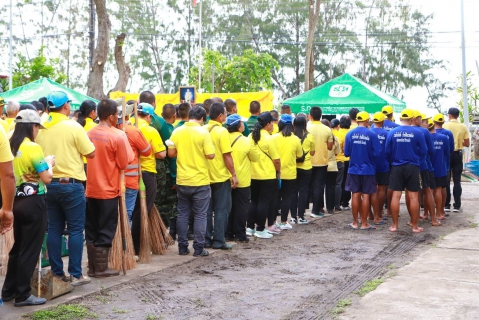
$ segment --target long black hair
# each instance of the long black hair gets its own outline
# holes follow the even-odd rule
[[[278,128],[281,133],[284,137],[288,137],[292,135],[293,131],[293,125],[288,123],[285,123],[281,121],[279,121],[278,124]]]
[[[259,141],[261,137],[260,131],[267,125],[273,121],[273,116],[269,113],[271,112],[262,112],[258,117],[258,121],[255,125],[252,134],[253,141],[254,141],[256,145]]]
[[[78,116],[77,122],[84,127],[86,123],[86,119],[90,114],[93,111],[95,111],[97,106],[96,103],[90,100],[86,100],[84,101],[83,101],[79,108],[80,112]]]
[[[300,139],[302,139],[304,135],[308,133],[306,128],[307,126],[307,121],[306,117],[302,116],[298,116],[294,119],[293,123],[294,127],[294,134]]]
[[[10,139],[10,144],[11,152],[15,157],[21,145],[25,138],[29,138],[32,141],[34,141],[34,134],[33,129],[36,124],[32,123],[16,123],[14,131],[11,138]]]

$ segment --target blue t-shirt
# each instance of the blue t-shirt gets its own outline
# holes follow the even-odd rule
[[[451,131],[443,128],[439,129],[435,129],[437,133],[445,135],[448,139],[449,143],[449,151],[451,155],[454,150],[455,150],[454,139],[454,137]],[[450,169],[450,156],[445,159],[447,170],[448,172]]]
[[[388,131],[385,130],[381,128],[372,128],[371,130],[377,135],[380,145],[381,149],[380,156],[375,159],[376,171],[376,172],[381,173],[385,173],[390,171],[390,168],[389,163],[386,157],[385,148]]]
[[[437,133],[432,134],[433,143],[435,150],[434,156],[431,158],[434,169],[434,173],[435,177],[445,177],[447,174],[446,159],[450,158],[449,145],[449,139],[445,135]]]
[[[384,122],[383,127],[383,129],[387,131],[388,132],[395,128],[400,126],[401,125],[397,124],[394,122],[390,120],[386,119]]]
[[[421,157],[420,158],[420,169],[421,171],[425,170],[432,171],[432,165],[428,165],[428,161],[430,164],[430,159],[434,154],[434,148],[431,135],[428,129],[421,127],[417,127],[423,134],[426,142],[427,148],[427,154]]]
[[[427,145],[423,133],[416,127],[402,125],[391,130],[388,134],[386,142],[386,155],[392,166],[400,166],[408,164],[420,167],[420,157],[426,155],[427,151]]]
[[[347,133],[345,140],[344,153],[345,156],[350,158],[348,173],[358,175],[375,175],[376,171],[375,166],[375,159],[381,155],[381,147],[377,135],[365,127],[357,127]]]

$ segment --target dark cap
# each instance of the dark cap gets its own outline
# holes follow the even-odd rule
[[[458,108],[453,107],[448,110],[448,115],[452,115],[454,117],[458,117],[460,114],[460,112]]]

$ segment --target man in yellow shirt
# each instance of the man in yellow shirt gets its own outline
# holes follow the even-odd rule
[[[321,123],[322,111],[320,107],[312,107],[309,116],[310,120],[308,123],[307,128],[308,132],[312,134],[315,140],[315,154],[311,157],[311,161],[313,168],[312,177],[313,199],[313,207],[311,213],[312,217],[320,218],[324,217],[324,208],[321,207],[321,198],[325,199],[320,190],[324,190],[326,179],[328,163],[329,162],[328,155],[328,151],[332,150],[333,144],[333,135],[330,128]]]
[[[42,124],[49,130],[41,130],[36,139],[37,143],[43,148],[44,154],[54,155],[56,164],[53,170],[53,178],[48,187],[47,199],[48,211],[48,232],[47,247],[52,271],[54,275],[65,281],[70,281],[73,286],[89,283],[90,279],[82,274],[81,266],[83,249],[86,205],[84,187],[83,183],[86,179],[84,168],[83,157],[93,158],[95,154],[95,148],[81,125],[74,121],[70,121],[68,117],[71,112],[70,100],[66,93],[61,91],[55,91],[50,93],[47,99],[50,107],[50,114],[48,120]],[[69,263],[68,270],[70,278],[66,278],[63,269],[63,262],[61,256],[61,239],[66,223],[69,234]]]
[[[140,161],[143,181],[146,189],[146,194],[147,212],[150,212],[154,204],[157,189],[156,172],[156,159],[162,159],[166,157],[166,148],[162,141],[161,137],[157,130],[150,126],[154,112],[154,107],[148,103],[143,102],[138,105],[138,113],[137,126],[147,141],[150,145],[152,151],[149,156],[140,156]],[[132,213],[132,227],[131,229],[134,247],[136,256],[140,251],[141,210],[140,201],[140,197],[138,196],[135,203],[135,207]]]
[[[193,213],[194,217],[194,240],[193,244],[194,252],[194,256],[206,256],[210,253],[204,249],[206,226],[206,217],[211,195],[210,180],[208,172],[208,159],[215,159],[215,149],[211,140],[210,134],[206,128],[202,126],[206,118],[206,112],[204,108],[200,107],[195,107],[190,110],[189,115],[189,121],[179,128],[174,130],[169,140],[165,142],[168,147],[168,156],[171,158],[177,158],[177,178],[178,212],[177,223],[178,245],[180,255],[185,255],[189,254],[187,234],[190,214]]]
[[[443,128],[452,132],[454,139],[454,152],[452,152],[450,160],[450,166],[454,184],[453,191],[454,200],[453,207],[453,212],[461,212],[461,197],[462,193],[461,180],[461,176],[463,168],[463,147],[469,147],[470,143],[469,132],[466,126],[460,123],[458,119],[460,112],[458,108],[450,108],[448,112],[449,122],[444,124]],[[450,184],[446,188],[446,202],[445,204],[446,208],[450,208],[451,195]]]
[[[350,128],[351,130],[359,126],[356,120],[356,117],[359,112],[359,109],[355,108],[351,108],[349,111],[349,116],[351,120],[351,124]]]
[[[14,129],[14,121],[17,115],[20,110],[20,104],[16,101],[14,101],[10,100],[12,101],[8,101],[6,109],[7,116],[5,120],[6,120],[9,126],[9,131],[12,130],[12,126]]]
[[[0,211],[0,234],[4,234],[13,228],[13,205],[16,189],[16,184],[13,167],[13,160],[14,158],[11,152],[10,145],[5,131],[0,127],[0,181],[1,199],[2,201]]]
[[[279,113],[275,110],[271,110],[270,112],[273,118],[273,129],[271,133],[271,135],[273,135],[279,132],[278,121],[279,123]]]
[[[210,108],[210,121],[205,127],[209,131],[215,150],[215,158],[209,162],[209,172],[211,191],[211,200],[208,208],[207,217],[207,223],[205,245],[206,248],[211,247],[215,249],[223,249],[228,250],[232,248],[225,240],[225,234],[228,222],[228,218],[231,207],[231,188],[235,189],[238,185],[233,159],[231,153],[232,151],[228,132],[222,125],[226,121],[227,113],[224,103],[214,102]]]

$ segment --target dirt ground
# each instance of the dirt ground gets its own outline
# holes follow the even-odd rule
[[[469,227],[468,210],[472,213],[475,194],[479,186],[464,183],[463,213],[452,213],[442,227],[432,227],[426,221],[419,224],[426,228],[422,234],[413,234],[407,224],[409,218],[402,198],[399,233],[390,233],[385,224],[372,231],[348,230],[347,225],[352,220],[350,211],[319,219],[310,219],[310,225],[295,226],[270,240],[258,239],[247,244],[237,244],[230,252],[218,252],[206,258],[197,258],[187,263],[157,272],[80,299],[74,302],[85,306],[98,315],[99,319],[297,319],[329,319],[333,317],[331,311],[339,301],[349,296],[367,281],[382,275],[409,262],[443,236],[454,231]]]

